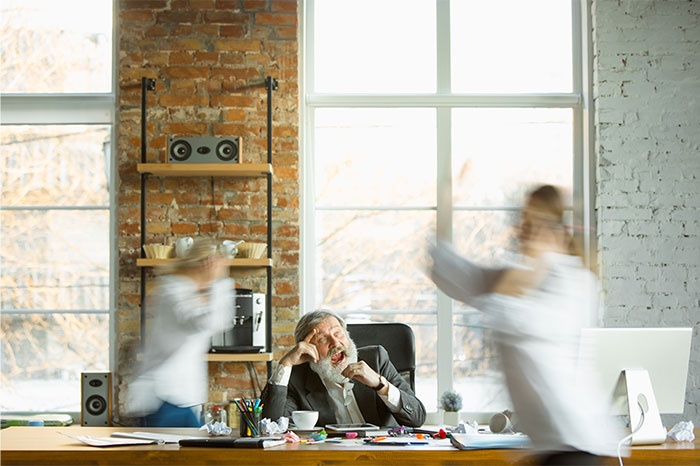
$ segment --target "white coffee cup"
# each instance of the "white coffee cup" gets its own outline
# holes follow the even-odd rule
[[[180,258],[185,257],[192,246],[194,241],[192,237],[184,237],[176,240],[175,245],[175,249],[176,257]]]
[[[318,411],[306,411],[303,410],[299,411],[292,411],[292,419],[299,430],[312,430],[315,426],[319,415]]]
[[[513,426],[510,418],[507,414],[502,412],[493,415],[489,421],[489,428],[492,433],[513,433]]]
[[[222,255],[227,258],[233,258],[237,255],[238,251],[238,245],[245,241],[239,240],[241,241],[224,240],[220,245],[219,249]]]

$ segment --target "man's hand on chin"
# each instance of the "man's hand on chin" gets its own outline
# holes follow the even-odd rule
[[[381,381],[381,377],[369,366],[363,361],[358,361],[358,362],[349,364],[342,372],[342,375],[350,379],[356,380],[373,389],[379,385]]]

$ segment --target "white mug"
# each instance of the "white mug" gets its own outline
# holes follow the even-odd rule
[[[192,237],[184,237],[176,240],[175,245],[175,252],[177,257],[180,258],[185,257],[192,246],[194,241]]]
[[[492,433],[513,433],[513,425],[511,419],[507,412],[503,412],[494,414],[489,421],[489,428]]]
[[[220,245],[219,249],[222,255],[227,258],[233,258],[237,255],[238,251],[238,245],[245,241],[240,241],[224,240]]]

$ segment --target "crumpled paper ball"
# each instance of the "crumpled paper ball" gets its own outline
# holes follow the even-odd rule
[[[478,425],[476,421],[471,420],[469,421],[460,421],[458,426],[451,431],[454,433],[475,434],[478,434]]]
[[[692,421],[685,422],[681,421],[672,427],[667,434],[667,438],[668,437],[677,442],[689,441],[693,441],[695,438],[693,430],[694,430],[694,425]]]
[[[287,417],[281,417],[275,422],[268,418],[263,418],[260,422],[261,430],[263,434],[268,435],[275,435],[284,433],[288,430],[289,420]]]
[[[222,436],[231,435],[232,429],[224,423],[219,421],[217,421],[213,423],[210,422],[201,426],[199,430],[206,430],[210,436]]]

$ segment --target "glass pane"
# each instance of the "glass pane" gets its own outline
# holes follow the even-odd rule
[[[333,109],[316,109],[315,118],[315,199],[318,204],[326,206],[435,206],[436,199],[436,118],[434,109]]]
[[[424,251],[427,238],[434,238],[435,212],[387,212],[365,211],[338,212],[316,211],[317,260],[316,269],[317,285],[316,308],[339,310],[407,309],[416,310],[435,310],[435,289],[423,271],[425,262]]]
[[[313,34],[315,92],[362,93],[429,93],[436,91],[436,8],[434,0],[374,0],[328,1],[315,1]]]
[[[455,387],[463,396],[465,411],[501,411],[510,407],[508,394],[502,378],[499,358],[488,330],[481,328],[482,313],[455,299],[453,303],[453,382]],[[453,217],[454,243],[459,252],[474,262],[486,266],[497,266],[507,260],[512,260],[514,256],[515,240],[513,225],[519,214],[511,211],[455,211]]]
[[[541,0],[535,1],[509,0],[451,1],[451,51],[452,91],[458,93],[523,93],[572,92],[573,87],[572,54],[572,23],[571,2],[564,0]]]
[[[2,309],[109,309],[109,210],[74,211],[65,210],[31,211],[2,211],[1,220],[2,247],[0,251],[0,288]]]
[[[19,205],[102,206],[109,205],[109,150],[110,130],[109,126],[57,125],[55,126],[4,126],[0,137],[2,148],[0,172],[1,196],[5,206]]]
[[[519,218],[519,211],[454,211],[453,216],[453,242],[458,251],[470,260],[485,266],[495,266],[514,259],[513,255],[517,247],[515,232],[516,222]]]
[[[490,330],[472,326],[465,315],[457,314],[453,318],[454,331],[453,342],[453,388],[463,396],[463,411],[479,412],[488,411],[500,411],[513,408],[503,378],[499,355]]]
[[[370,312],[366,313],[343,314],[348,323],[393,322],[401,322],[410,325],[414,333],[416,350],[416,365],[415,384],[417,397],[422,401],[428,412],[437,411],[437,333],[435,309],[433,307],[433,314],[412,314],[390,313],[375,314]]]
[[[0,87],[4,93],[82,93],[111,92],[112,52],[112,0],[3,0],[0,15]]]
[[[2,382],[0,386],[0,410],[19,410],[49,412],[80,412],[80,371],[108,371],[109,350],[108,315],[97,315],[71,314],[49,315],[33,314],[29,315],[1,314]]]
[[[573,116],[572,109],[487,108],[453,109],[452,128],[453,141],[452,148],[453,203],[459,206],[521,206],[527,193],[534,184],[549,183],[568,190],[566,202],[571,205],[571,189],[573,185]]]

